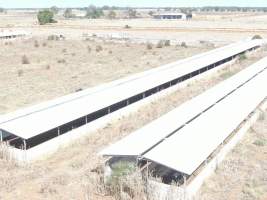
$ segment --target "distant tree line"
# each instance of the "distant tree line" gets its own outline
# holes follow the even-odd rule
[[[4,13],[5,11],[5,9],[4,8],[0,8],[0,13]]]
[[[80,8],[65,8],[63,16],[66,18],[76,18],[75,14],[73,14],[72,10],[75,9],[81,10],[86,12],[84,17],[90,19],[96,19],[105,17],[109,19],[113,19],[117,18],[117,10],[124,11],[124,16],[131,19],[134,18],[138,18],[139,14],[137,11],[138,8],[124,7],[108,6],[107,5],[100,7],[93,5],[89,5],[88,7]],[[165,7],[157,8],[153,7],[147,8],[152,10],[173,12],[174,11],[190,14],[193,12],[267,12],[267,7],[227,7],[209,6],[204,7]],[[46,9],[38,12],[37,19],[38,17],[39,24],[55,23],[54,16],[58,14],[60,8],[54,6],[49,9]],[[6,12],[4,8],[0,8],[0,13]],[[148,14],[151,16],[155,13],[151,10]]]

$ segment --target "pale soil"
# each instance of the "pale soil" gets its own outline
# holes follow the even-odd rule
[[[238,200],[266,200],[267,196],[267,111],[263,112],[259,120],[249,131],[242,140],[225,159],[216,171],[205,183],[200,192],[199,199],[202,200],[231,200],[229,199]]]
[[[267,52],[260,52],[241,63],[231,66],[208,79],[203,79],[191,84],[184,89],[180,89],[165,97],[159,99],[147,106],[143,106],[136,112],[109,123],[107,126],[88,137],[77,142],[67,148],[60,150],[55,154],[46,160],[42,161],[36,162],[28,166],[20,167],[4,161],[0,161],[0,199],[9,200],[36,199],[51,199],[55,200],[60,199],[70,199],[81,200],[79,199],[108,200],[115,198],[105,195],[99,182],[99,175],[91,170],[102,166],[104,162],[102,158],[97,155],[99,151],[108,145],[114,142],[162,115],[176,107],[182,103],[195,96],[219,82],[239,71],[245,67],[256,61],[263,56],[267,54]]]
[[[16,109],[34,104],[74,92],[80,88],[84,89],[124,77],[128,75],[143,71],[206,51],[210,50],[210,47],[190,47],[186,48],[173,46],[161,48],[154,48],[148,51],[145,44],[121,44],[78,40],[50,41],[38,37],[27,40],[21,41],[20,40],[14,41],[10,44],[0,43],[0,60],[1,64],[0,71],[0,114],[16,110]],[[28,59],[31,64],[22,64],[22,58],[24,54]],[[96,46],[101,46],[104,50],[97,52],[96,50]],[[38,47],[34,44],[38,42]]]
[[[42,36],[46,36],[51,33],[62,34],[69,38],[74,39],[81,38],[84,33],[93,34],[112,34],[110,33],[125,35],[132,38],[143,38],[144,40],[159,39],[166,39],[177,40],[180,42],[185,42],[191,45],[195,45],[199,44],[199,41],[208,41],[218,45],[225,44],[247,38],[257,34],[259,34],[266,38],[267,34],[267,15],[262,13],[226,13],[214,15],[212,14],[205,15],[201,14],[197,14],[194,19],[187,21],[143,19],[127,19],[115,20],[99,19],[95,20],[81,19],[65,19],[61,17],[57,17],[58,23],[45,26],[39,26],[36,17],[36,13],[32,14],[26,13],[17,13],[13,11],[9,11],[8,14],[0,14],[0,28],[7,28],[14,29],[18,28],[29,31],[34,35]],[[125,25],[129,25],[131,29],[124,29]]]

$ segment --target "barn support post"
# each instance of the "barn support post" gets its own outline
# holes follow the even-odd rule
[[[26,150],[27,148],[26,140],[24,138],[23,140],[23,150]]]
[[[3,142],[3,133],[1,129],[0,132],[0,142]]]

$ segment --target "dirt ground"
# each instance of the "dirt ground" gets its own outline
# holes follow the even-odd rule
[[[95,173],[94,169],[99,168],[104,164],[104,160],[96,154],[103,148],[153,120],[189,99],[193,97],[239,71],[252,63],[257,61],[262,56],[267,55],[267,51],[260,52],[221,71],[217,74],[212,76],[208,79],[203,79],[189,85],[184,89],[180,89],[171,94],[153,102],[148,106],[141,107],[138,111],[127,116],[121,118],[110,123],[102,129],[92,134],[87,138],[76,142],[68,148],[61,149],[55,154],[46,160],[37,162],[24,166],[18,166],[14,163],[10,163],[0,160],[0,166],[2,170],[0,172],[0,199],[9,200],[20,200],[29,198],[33,200],[46,199],[51,199],[55,200],[62,199],[85,200],[89,199],[96,200],[110,200],[115,198],[107,195],[103,190],[99,180],[99,174]],[[253,152],[258,155],[262,153],[257,152]],[[250,164],[260,164],[255,162]]]
[[[29,31],[34,35],[42,36],[46,36],[51,33],[62,34],[71,39],[81,38],[83,34],[87,33],[90,34],[115,34],[126,35],[132,38],[143,38],[144,40],[159,39],[167,39],[176,40],[180,42],[185,42],[191,45],[196,46],[201,41],[207,41],[220,45],[225,44],[250,37],[256,34],[259,34],[266,38],[267,34],[267,15],[263,13],[244,13],[202,14],[198,14],[191,20],[186,21],[145,19],[127,19],[115,20],[99,19],[95,20],[81,19],[65,19],[61,17],[56,17],[58,23],[53,25],[41,26],[38,25],[36,17],[36,13],[30,13],[11,11],[6,14],[0,14],[0,28],[18,28]],[[132,28],[124,29],[125,25],[128,25]]]

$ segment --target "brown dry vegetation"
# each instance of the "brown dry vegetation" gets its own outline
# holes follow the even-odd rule
[[[119,44],[113,43],[76,40],[52,41],[40,38],[33,38],[28,40],[12,42],[12,45],[4,45],[4,43],[0,43],[0,60],[1,64],[0,79],[0,114],[12,111],[16,109],[74,92],[80,88],[84,89],[102,83],[111,81],[128,75],[146,70],[196,54],[212,49],[209,47],[190,47],[186,48],[170,46],[159,49],[147,50],[146,44]]]
[[[153,120],[189,99],[199,94],[208,88],[225,79],[224,73],[230,76],[256,61],[261,57],[267,54],[267,52],[263,51],[251,56],[247,59],[240,62],[229,67],[208,79],[203,79],[190,84],[186,88],[177,90],[171,94],[154,101],[150,105],[141,107],[138,111],[111,122],[101,129],[87,137],[74,143],[67,148],[62,149],[48,159],[23,166],[18,166],[11,162],[8,163],[0,159],[0,199],[8,200],[11,199],[32,199],[30,200],[48,199],[59,200],[57,199],[98,200],[114,200],[114,197],[107,194],[103,187],[100,174],[93,172],[101,168],[104,162],[103,158],[99,157],[98,153],[101,149],[125,136]],[[255,162],[256,166],[261,163]],[[253,153],[257,154],[260,153],[256,151]],[[142,48],[145,49],[145,44]],[[84,46],[86,52],[86,46]]]
[[[265,200],[267,192],[267,111],[263,111],[258,121],[249,131],[238,145],[234,148],[232,152],[228,154],[226,158],[211,177],[206,181],[199,193],[199,200],[227,200],[231,199],[236,200]]]

